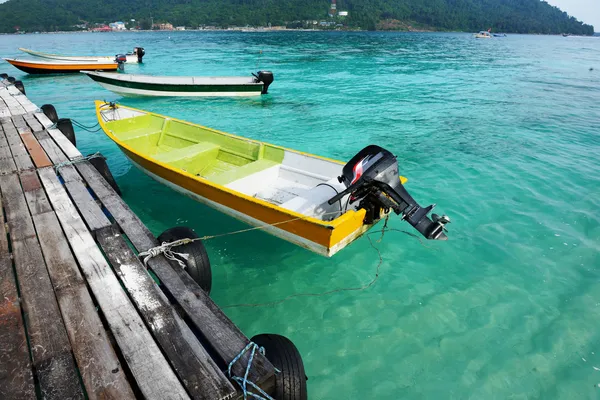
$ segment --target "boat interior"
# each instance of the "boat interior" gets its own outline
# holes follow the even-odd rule
[[[228,135],[195,125],[154,115],[141,113],[133,110],[119,108],[102,110],[101,113],[107,127],[120,142],[127,145],[143,156],[207,180],[213,183],[301,214],[327,221],[337,218],[345,211],[346,198],[332,206],[326,202],[346,187],[336,179],[341,175],[343,164],[252,140]]]

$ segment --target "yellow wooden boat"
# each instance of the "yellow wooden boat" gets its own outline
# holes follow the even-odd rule
[[[97,118],[103,130],[121,149],[133,164],[158,181],[205,204],[281,238],[325,256],[332,256],[371,228],[392,211],[400,215],[428,239],[446,239],[443,226],[449,221],[447,217],[433,214],[431,220],[427,215],[434,206],[420,207],[403,187],[404,178],[399,177],[396,158],[389,152],[377,146],[368,146],[345,164],[340,162],[221,132],[187,122],[111,103],[96,101]]]

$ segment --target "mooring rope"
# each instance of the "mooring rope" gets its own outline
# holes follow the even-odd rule
[[[171,249],[175,247],[198,241],[203,241],[216,238],[238,234],[256,230],[261,230],[291,222],[311,218],[310,216],[303,216],[287,220],[261,226],[253,227],[225,233],[213,235],[209,235],[196,238],[186,238],[180,239],[170,242],[164,242],[160,245],[149,249],[138,254],[139,257],[144,257],[143,261],[146,266],[149,260],[161,254],[164,254],[166,258],[176,261],[184,268],[185,268],[181,260],[169,258],[174,255],[182,255],[189,256],[189,254],[173,252]],[[323,216],[334,214],[339,214],[339,211],[324,213]]]
[[[94,153],[94,154],[83,157],[76,158],[72,160],[62,162],[54,166],[55,171],[58,172],[60,168],[67,166],[76,164],[87,161],[94,158],[104,158],[104,156],[99,152]]]
[[[137,257],[144,257],[143,262],[147,267],[147,264],[150,259],[162,254],[168,259],[177,262],[183,269],[187,268],[185,262],[180,259],[176,257],[176,255],[182,257],[186,262],[189,258],[189,254],[185,253],[174,252],[171,248],[193,242],[199,239],[193,239],[185,238],[172,242],[164,242],[159,246],[150,249],[146,251],[139,253]]]
[[[276,400],[269,395],[253,382],[248,379],[248,377],[256,351],[258,351],[264,355],[264,348],[260,347],[255,343],[250,341],[246,347],[229,363],[227,370],[228,377],[237,383],[240,387],[243,393],[244,400],[247,400],[249,396],[252,398],[260,400]],[[250,350],[250,356],[245,371],[244,376],[242,377],[237,376],[232,373],[232,367]],[[249,391],[248,385],[258,391],[259,394]]]
[[[72,124],[77,127],[86,131],[94,133],[99,131],[103,128],[97,126],[99,126],[99,122],[92,126],[88,126],[84,125],[73,119],[71,119]],[[45,129],[56,129],[57,127],[57,121],[50,126]],[[95,129],[93,129],[97,127],[99,128]]]

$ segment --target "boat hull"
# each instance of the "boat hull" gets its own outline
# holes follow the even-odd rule
[[[144,97],[148,96],[159,97],[217,97],[226,96],[261,96],[263,89],[263,83],[251,84],[209,84],[189,85],[163,84],[129,81],[125,81],[113,78],[109,78],[92,74],[88,74],[88,76],[106,89],[124,96],[133,97]]]
[[[66,56],[55,54],[45,53],[23,48],[18,49],[30,55],[50,60],[73,62],[94,62],[109,63],[114,62],[116,56]],[[138,59],[137,55],[133,54],[127,54],[126,57],[126,63],[138,63]]]
[[[70,64],[66,63],[39,63],[24,61],[4,59],[16,68],[30,74],[51,74],[74,73],[78,73],[81,71],[93,71],[97,70],[110,71],[116,71],[119,66],[115,63],[74,63]]]
[[[189,177],[141,157],[119,145],[120,148],[133,165],[155,180],[186,196],[250,225],[261,229],[268,233],[323,256],[330,257],[364,234],[376,224],[368,225],[363,224],[365,214],[364,210],[350,213],[346,223],[336,227],[324,224],[315,223],[306,219],[296,218],[283,210],[278,210],[273,207],[265,207],[259,204],[203,183],[192,176]]]

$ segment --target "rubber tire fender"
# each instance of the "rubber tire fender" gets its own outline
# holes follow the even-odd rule
[[[307,400],[307,379],[302,359],[298,350],[291,340],[281,335],[275,334],[260,334],[252,337],[251,341],[264,348],[266,357],[280,372],[275,375],[275,390],[271,397],[277,400]]]
[[[120,196],[122,196],[122,193],[113,176],[106,162],[106,159],[102,156],[100,157],[95,157],[88,160],[88,161],[100,174],[107,182],[116,193]]]
[[[189,254],[188,261],[176,255],[174,256],[186,263],[186,271],[199,286],[209,295],[212,287],[212,272],[208,254],[201,240],[196,241],[172,248],[174,252]],[[164,242],[171,242],[185,238],[196,239],[200,237],[190,228],[182,226],[166,229],[157,239],[161,244]],[[179,265],[173,264],[174,267],[181,268]]]
[[[75,146],[76,146],[76,138],[74,129],[71,120],[68,118],[59,118],[56,122],[56,128],[60,130],[67,139]]]
[[[24,95],[26,95],[25,88],[23,82],[19,80],[16,80],[13,85]]]
[[[51,122],[55,124],[58,120],[58,116],[57,112],[55,108],[52,104],[45,104],[40,107],[40,108],[46,116]]]

